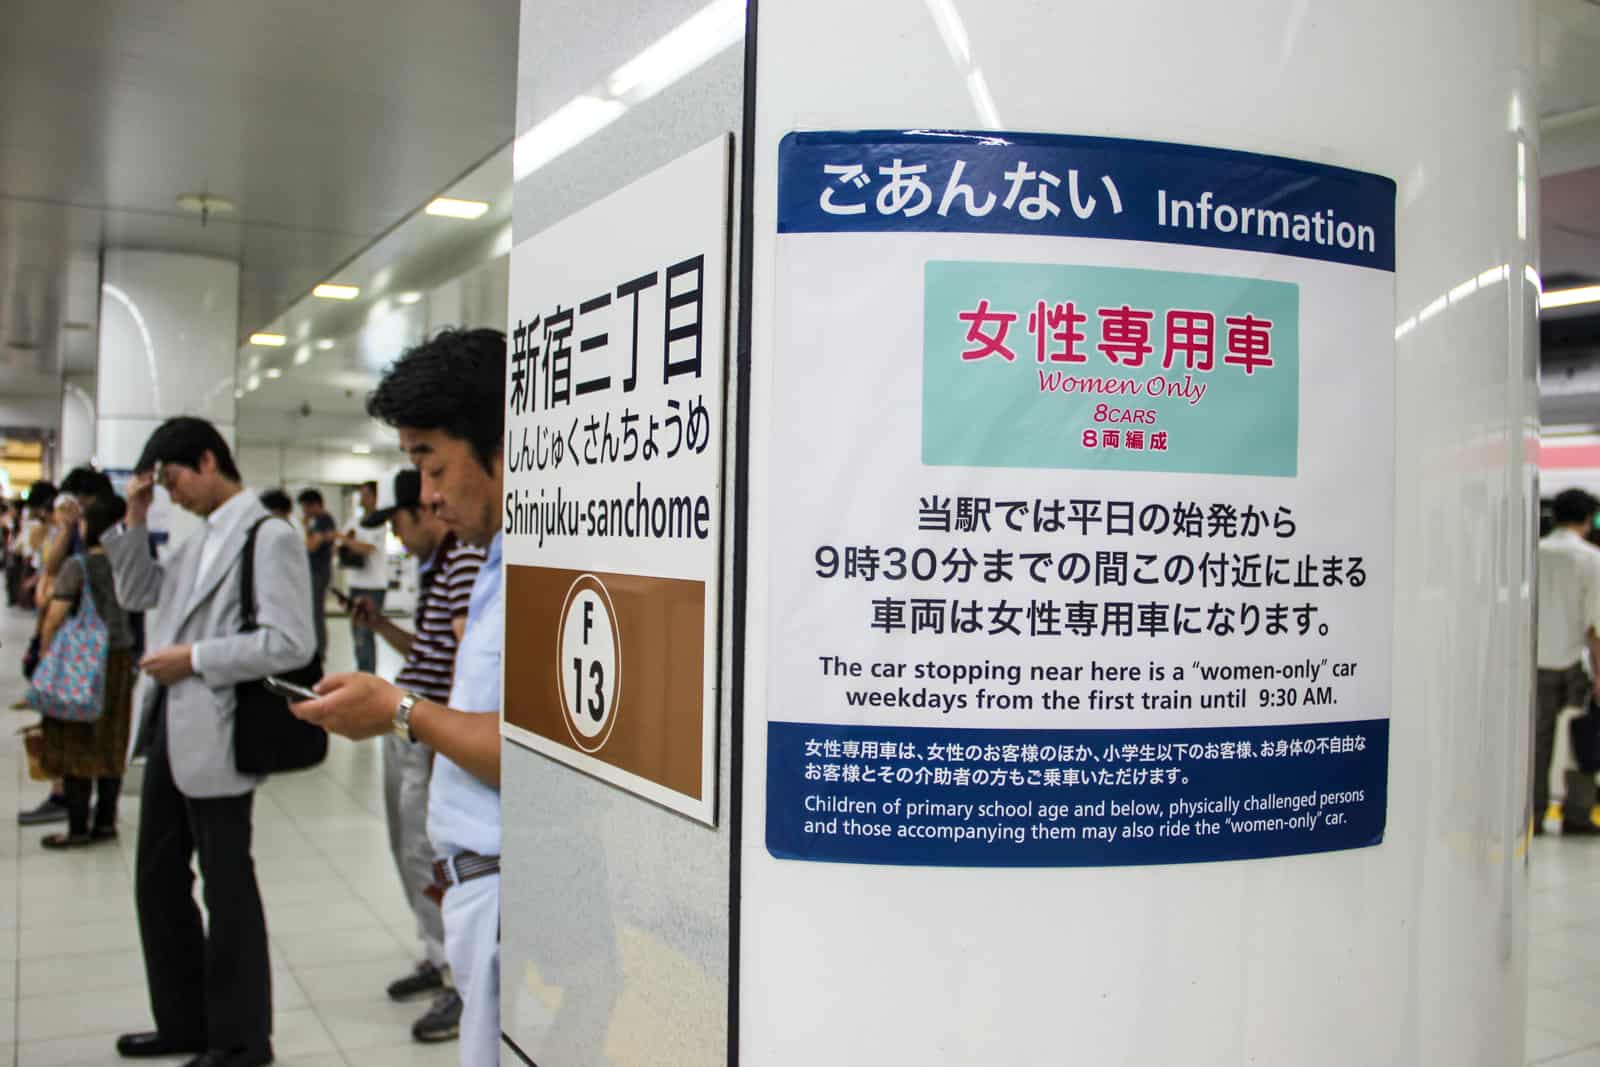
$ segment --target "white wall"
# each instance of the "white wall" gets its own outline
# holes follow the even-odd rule
[[[1523,435],[1536,418],[1536,297],[1523,272],[1536,258],[1537,207],[1518,197],[1537,169],[1531,5],[1523,3],[1351,0],[1343,4],[1049,3],[1042,0],[816,0],[759,5],[756,85],[750,514],[739,1027],[743,1067],[820,1063],[1344,1067],[1356,1064],[1497,1067],[1523,1062],[1525,988],[1533,460]],[[984,870],[786,862],[764,846],[769,619],[811,607],[769,600],[767,499],[789,489],[767,480],[763,434],[772,414],[773,290],[794,281],[776,266],[778,140],[791,130],[980,129],[985,127],[1179,142],[1282,155],[1391,176],[1398,183],[1395,306],[1411,327],[1393,349],[1394,399],[1369,417],[1395,425],[1394,649],[1390,699],[1371,714],[1392,716],[1387,836],[1375,848],[1245,862],[1088,869]],[[1488,270],[1508,267],[1510,284],[1462,288]]]
[[[96,443],[97,426],[96,375],[67,375],[63,381],[56,465],[58,478],[74,467],[90,463],[97,454]]]
[[[59,393],[20,394],[7,391],[0,393],[0,427],[35,428],[55,429],[59,427],[61,409]]]
[[[246,484],[258,489],[285,486],[347,486],[380,479],[403,463],[404,459],[398,452],[388,455],[357,455],[352,452],[264,445],[244,445],[239,448],[237,461]]]

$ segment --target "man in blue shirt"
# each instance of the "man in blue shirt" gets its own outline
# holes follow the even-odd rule
[[[494,1067],[499,1061],[499,982],[498,967],[500,816],[499,806],[501,674],[504,616],[500,521],[504,414],[505,336],[498,330],[446,331],[400,356],[368,400],[368,413],[398,429],[401,443],[422,475],[422,500],[465,542],[487,548],[487,559],[475,580],[448,706],[421,698],[373,675],[357,673],[330,676],[317,686],[321,698],[293,706],[296,714],[354,740],[390,732],[430,747],[436,752],[429,802],[428,826],[445,925],[446,954],[464,1004],[460,1029],[461,1067]]]

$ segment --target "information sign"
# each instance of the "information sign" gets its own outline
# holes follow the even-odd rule
[[[780,147],[770,512],[771,615],[765,840],[778,858],[880,863],[997,866],[1119,865],[1240,859],[1370,846],[1381,842],[1386,818],[1393,580],[1394,182],[1379,176],[1301,161],[1192,146],[1086,137],[924,131],[790,134]]]

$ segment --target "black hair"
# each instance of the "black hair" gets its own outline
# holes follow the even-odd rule
[[[293,510],[293,503],[287,493],[282,488],[273,488],[260,493],[260,502],[268,511],[276,513],[286,513]]]
[[[94,547],[100,544],[101,538],[107,530],[122,520],[126,513],[126,504],[124,499],[110,492],[95,495],[83,509],[84,531],[84,543],[86,547]]]
[[[373,480],[369,480],[363,483],[358,487],[362,490],[369,490],[375,493],[378,491],[378,483]]]
[[[67,473],[60,486],[60,492],[81,497],[96,497],[114,492],[110,476],[89,466],[78,466]]]
[[[53,483],[41,480],[32,484],[26,497],[25,507],[30,510],[47,510],[52,507],[57,491]]]
[[[296,497],[297,502],[303,505],[311,504],[324,505],[324,500],[320,491],[314,488],[305,488]]]
[[[134,468],[138,472],[150,471],[158,463],[177,463],[198,471],[204,452],[211,452],[221,473],[235,483],[242,480],[228,445],[216,427],[206,420],[190,416],[178,416],[166,420],[149,437]]]
[[[367,413],[397,429],[436,430],[469,444],[481,465],[492,474],[503,446],[506,369],[506,337],[502,331],[489,328],[443,330],[429,340],[404,352],[385,372],[376,389],[367,397]]]
[[[1574,488],[1566,490],[1556,495],[1552,503],[1552,517],[1556,525],[1561,526],[1580,523],[1587,524],[1591,522],[1600,506],[1600,499],[1581,489]]]

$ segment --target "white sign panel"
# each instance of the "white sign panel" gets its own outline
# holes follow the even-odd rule
[[[1044,134],[922,132],[792,133],[780,147],[770,560],[772,569],[766,845],[783,859],[960,866],[1122,865],[1244,859],[1371,846],[1381,842],[1386,819],[1393,565],[1393,182],[1379,176],[1287,159],[1175,144]]]
[[[507,573],[506,738],[710,825],[715,821],[717,706],[731,139],[723,136],[519,244],[512,252],[504,530]]]

